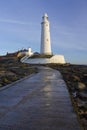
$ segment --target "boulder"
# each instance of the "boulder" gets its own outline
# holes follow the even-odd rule
[[[81,90],[85,89],[86,87],[86,85],[84,83],[80,82],[78,82],[78,89]]]
[[[73,80],[76,81],[80,81],[80,78],[78,76],[74,75],[73,76]]]

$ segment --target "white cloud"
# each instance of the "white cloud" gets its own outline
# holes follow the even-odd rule
[[[0,22],[5,23],[15,24],[26,25],[33,25],[33,23],[31,22],[25,22],[16,20],[6,19],[0,19]]]

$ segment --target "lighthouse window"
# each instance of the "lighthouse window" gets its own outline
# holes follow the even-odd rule
[[[45,25],[48,26],[48,24]]]
[[[47,40],[48,42],[48,39]]]

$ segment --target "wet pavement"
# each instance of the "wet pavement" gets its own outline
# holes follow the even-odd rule
[[[40,67],[40,72],[20,82],[18,82],[4,89],[0,90],[0,130],[81,130],[80,126],[78,122],[77,117],[73,109],[69,95],[66,85],[62,78],[61,74],[57,71],[50,68],[42,67]]]

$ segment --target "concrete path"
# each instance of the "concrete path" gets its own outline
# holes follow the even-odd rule
[[[68,91],[64,82],[62,79],[61,74],[57,71],[49,68],[41,67],[40,70],[40,72],[36,74],[31,77],[26,79],[0,91],[0,130],[80,130],[79,123],[78,123],[76,115],[73,110],[68,92]]]

